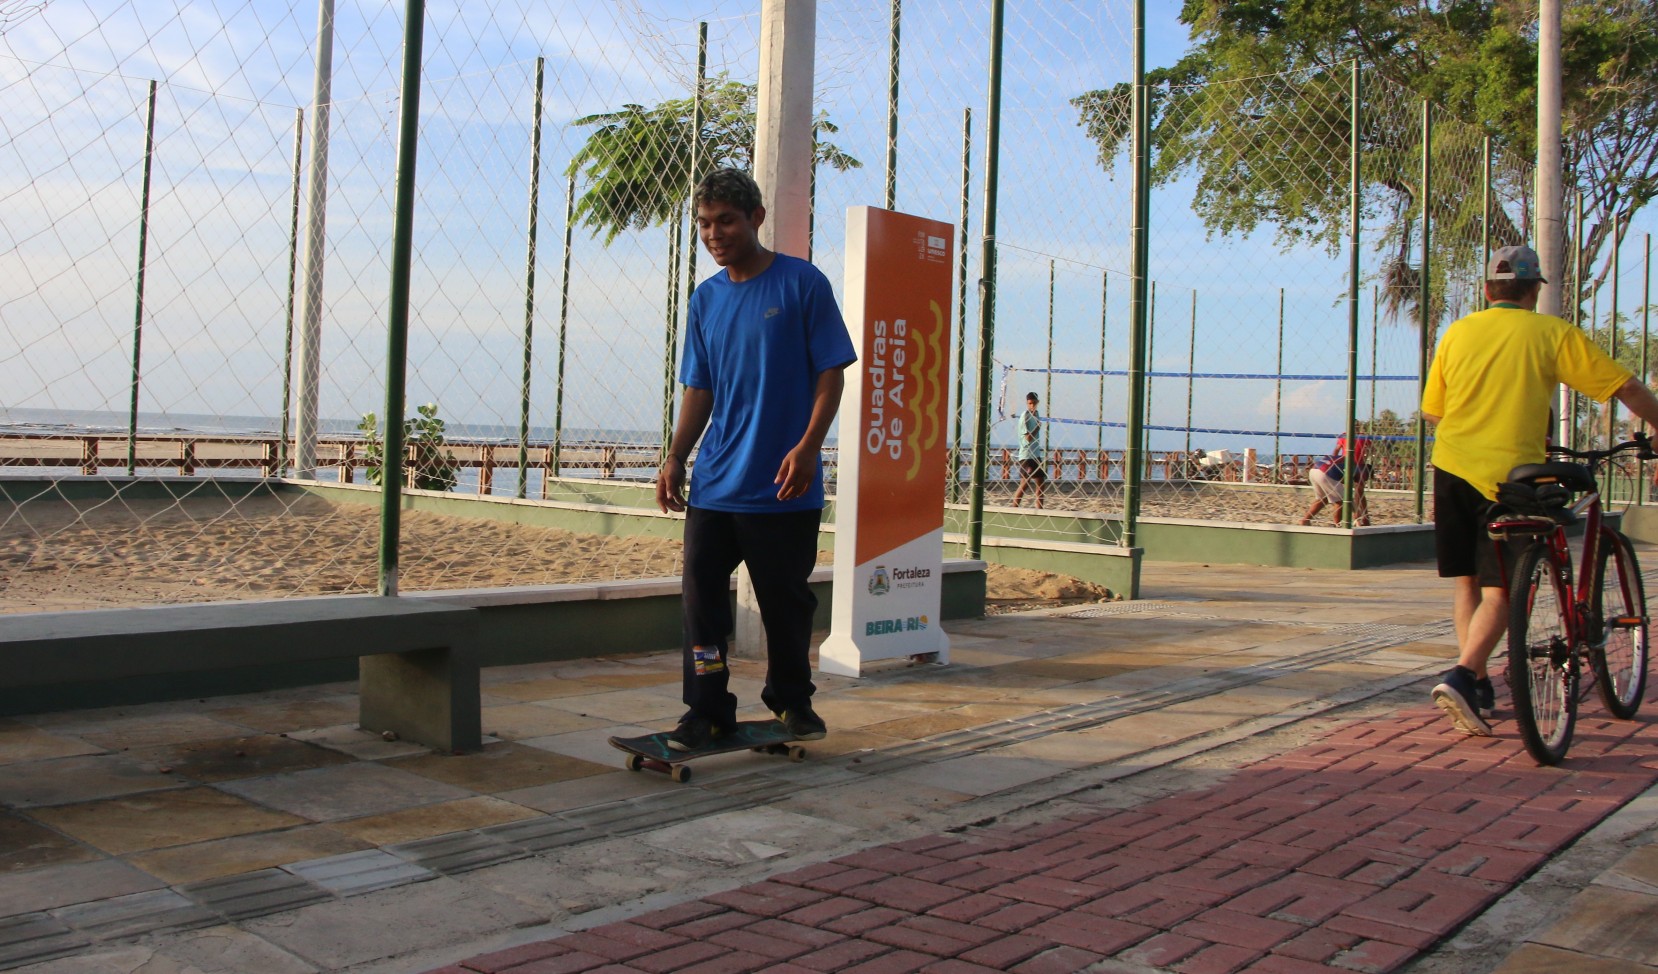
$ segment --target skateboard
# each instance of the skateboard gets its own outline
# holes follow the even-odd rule
[[[691,780],[691,770],[685,762],[712,755],[747,750],[775,754],[785,754],[793,761],[802,761],[807,751],[775,720],[738,721],[733,729],[709,746],[691,751],[677,751],[668,746],[666,732],[627,738],[609,737],[610,745],[625,752],[624,766],[630,771],[648,769],[669,775],[673,781],[681,783]]]

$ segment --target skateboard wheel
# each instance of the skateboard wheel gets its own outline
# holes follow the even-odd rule
[[[683,764],[673,766],[670,776],[672,780],[678,783],[683,783],[689,781],[692,773],[690,768]]]
[[[788,748],[789,759],[793,762],[799,762],[804,760],[806,756],[806,748],[799,746],[792,746]]]
[[[637,772],[641,770],[643,765],[643,760],[642,756],[635,754],[628,754],[624,761],[624,765],[627,770],[633,772]]]

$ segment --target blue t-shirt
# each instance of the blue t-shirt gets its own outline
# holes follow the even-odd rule
[[[856,353],[826,277],[809,262],[777,253],[768,269],[745,282],[732,282],[723,269],[701,283],[690,298],[680,380],[685,386],[713,391],[713,410],[692,475],[690,502],[700,508],[736,513],[781,512],[823,508],[824,496],[820,462],[807,493],[784,503],[777,500],[774,479],[787,453],[798,445],[809,424],[818,374],[856,361]]]

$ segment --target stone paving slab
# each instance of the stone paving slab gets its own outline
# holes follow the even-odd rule
[[[1477,910],[1482,895],[1526,879],[1559,848],[1561,816],[1497,759],[1523,753],[1513,737],[1443,748],[1444,731],[1413,688],[1410,710],[1427,718],[1414,732],[1384,720],[1354,731],[1324,715],[1419,681],[1452,653],[1444,584],[1419,568],[1349,572],[1154,566],[1145,581],[1150,598],[952,624],[954,666],[878,666],[860,680],[822,679],[819,698],[840,714],[804,765],[740,755],[700,763],[692,785],[622,771],[607,734],[644,732],[635,703],[673,699],[677,654],[509,666],[487,674],[485,703],[504,717],[484,754],[455,759],[338,723],[355,712],[349,685],[68,714],[28,715],[0,726],[0,968],[35,974],[191,969],[191,944],[225,933],[223,970],[406,974],[489,950],[619,920],[869,845],[889,856],[895,840],[940,833],[972,851],[1000,834],[973,821],[1103,821],[1155,807],[1154,822],[1175,815],[1179,798],[1251,776],[1264,784],[1223,818],[1194,818],[1090,852],[1099,873],[1023,869],[957,857],[917,875],[859,865],[829,902],[827,918],[760,916],[721,905],[679,945],[628,959],[635,969],[779,969],[1077,970],[1106,955],[1101,971],[1198,970],[1302,963],[1337,944],[1353,962],[1410,946],[1336,930],[1360,921],[1430,938],[1410,924],[1441,912]],[[1577,781],[1601,806],[1616,807],[1619,786],[1652,764],[1619,750]],[[1451,799],[1469,759],[1496,763],[1471,806]],[[1008,899],[984,921],[946,915],[935,886],[969,903]],[[1054,835],[982,853],[1066,858]],[[1645,895],[1640,862],[1600,886]],[[759,666],[737,659],[744,702],[753,705]],[[1594,945],[1537,942],[1528,947],[1591,958]],[[1388,603],[1359,617],[1334,611],[1359,599]],[[1269,774],[1255,757],[1299,742]],[[780,958],[774,939],[805,943],[807,951]],[[1262,945],[1286,925],[1302,932],[1286,944]],[[1582,733],[1601,733],[1590,701]],[[170,810],[197,817],[182,830]],[[1449,880],[1419,890],[1424,874]]]
[[[1219,783],[1123,809],[1080,812],[1022,827],[966,829],[867,849],[713,896],[440,968],[441,974],[550,974],[554,972],[785,971],[1003,971],[1171,969],[1188,974],[1294,974],[1397,971],[1488,907],[1536,868],[1658,780],[1658,738],[1645,721],[1617,722],[1584,714],[1568,767],[1540,768],[1510,738],[1468,739],[1449,730],[1437,711],[1423,705],[1392,716],[1350,722],[1314,743],[1242,768]],[[1544,970],[1550,957],[1581,956],[1595,943],[1594,970],[1652,969],[1658,962],[1658,935],[1648,929],[1658,888],[1658,856],[1632,856],[1619,874],[1638,890],[1595,889],[1503,971]]]

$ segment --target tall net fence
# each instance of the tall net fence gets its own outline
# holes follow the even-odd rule
[[[0,47],[0,88],[8,104],[0,150],[5,265],[0,277],[5,399],[0,455],[9,500],[0,537],[0,605],[15,610],[373,590],[378,569],[376,503],[382,437],[403,5],[341,6],[328,22],[334,50],[321,130],[311,103],[321,31],[316,3],[250,1],[213,10],[151,4],[42,5],[27,19],[9,8]],[[697,21],[653,17],[625,2],[575,12],[431,5],[426,32],[407,374],[411,487],[435,492],[643,507],[648,499],[677,351],[672,341],[696,267],[685,209],[659,226],[658,201],[625,180],[628,125],[671,126],[697,89]],[[678,543],[651,536],[609,539],[510,523],[498,512],[460,520],[416,511],[406,516],[401,566],[406,589],[525,584],[677,573]],[[707,165],[748,165],[758,16],[710,24],[706,49]],[[269,488],[283,476],[347,487],[347,494]]]
[[[709,168],[752,166],[761,20],[757,1],[428,4],[404,416],[384,416],[403,4],[342,5],[332,15],[328,99],[314,102],[323,33],[315,0],[241,0],[214,6],[103,0],[0,4],[0,384],[0,610],[373,590],[377,569],[376,488],[387,421],[407,424],[411,493],[489,501],[408,512],[399,566],[406,591],[675,574],[680,553],[671,528],[611,514],[654,509],[650,485],[674,411],[688,293],[714,269],[699,249],[686,197]],[[1416,414],[1420,361],[1446,323],[1476,307],[1482,249],[1531,237],[1532,175],[1526,162],[1489,150],[1479,129],[1431,112],[1405,91],[1338,65],[1316,72],[1154,92],[1143,516],[1292,524],[1308,514],[1308,472],[1352,422],[1367,441],[1368,514],[1379,524],[1421,520],[1424,449]],[[990,408],[984,534],[1113,544],[1122,540],[1127,453],[1132,224],[1130,6],[1046,0],[1010,5],[1004,27],[991,381],[977,382],[985,182],[985,92],[992,50],[988,13],[973,6],[842,0],[817,5],[812,258],[839,288],[845,269],[844,209],[884,204],[960,225],[951,497],[965,504],[977,403]],[[1638,219],[1611,249],[1588,245],[1572,270],[1570,313],[1635,369],[1647,348],[1644,226]],[[1628,416],[1577,400],[1569,421],[1583,444],[1627,431]],[[1038,394],[1037,479],[1020,484],[1025,395]],[[633,527],[608,537],[537,525],[547,509]],[[1623,492],[1648,491],[1643,471],[1629,470]]]

